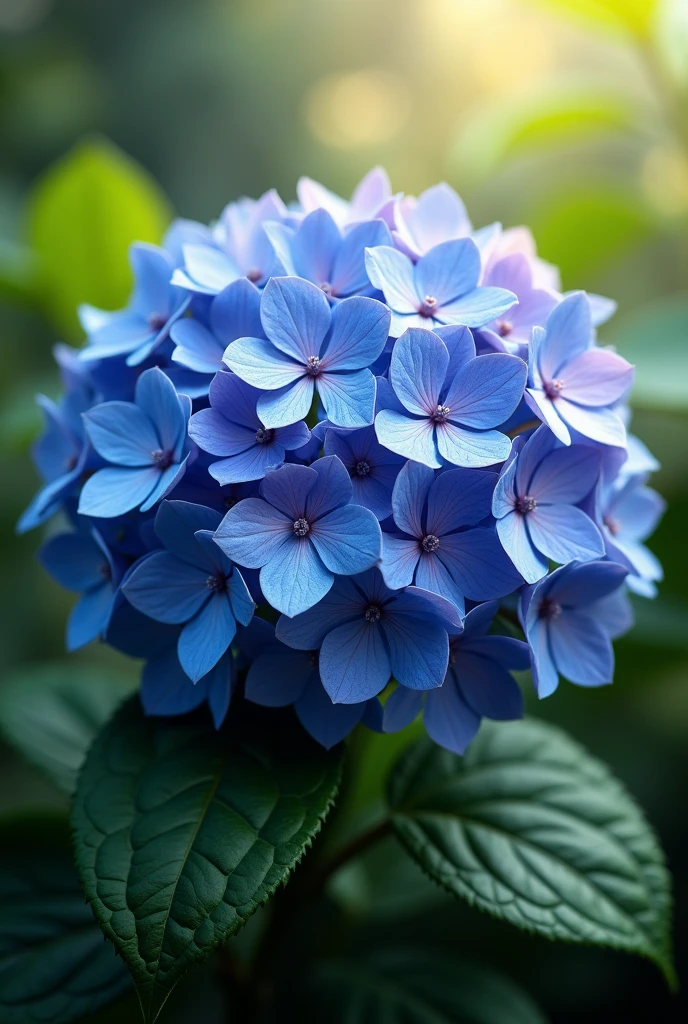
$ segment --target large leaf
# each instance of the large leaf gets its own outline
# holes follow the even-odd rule
[[[83,302],[107,309],[119,308],[126,302],[132,283],[127,250],[133,241],[159,242],[171,218],[167,201],[152,178],[132,160],[107,141],[88,141],[80,144],[49,170],[38,182],[30,202],[29,215],[30,243],[38,259],[39,290],[47,311],[60,331],[73,339],[81,336],[76,315],[77,306]]]
[[[239,705],[230,715],[227,727],[216,734],[204,714],[180,719],[146,719],[135,697],[120,710],[89,751],[77,788],[72,815],[78,863],[85,891],[104,931],[127,962],[139,993],[145,1020],[154,1020],[174,985],[190,966],[238,931],[253,912],[285,881],[321,826],[337,790],[342,764],[342,749],[327,752],[308,738],[290,711],[276,712]]]
[[[71,794],[75,788],[77,774],[92,741],[118,705],[129,695],[135,684],[135,678],[107,670],[97,665],[89,666],[60,663],[48,663],[26,667],[11,673],[0,688],[0,730],[8,741],[33,764],[45,771],[62,790]]]
[[[660,848],[641,812],[606,768],[560,730],[543,722],[531,721],[484,726],[463,759],[423,740],[401,758],[390,777],[389,798],[395,832],[408,851],[439,884],[475,905],[522,928],[556,939],[610,946],[650,957],[671,978],[673,974],[669,938],[670,884]]]
[[[114,1000],[130,988],[131,982],[124,964],[104,938],[84,898],[71,853],[67,823],[61,820],[49,821],[9,821],[0,828],[0,1019],[5,1024],[60,1024],[94,1012]]]
[[[340,960],[324,963],[316,968],[315,989],[317,996],[318,1018],[330,1024],[417,1024],[544,1024],[545,1018],[528,996],[506,977],[477,963],[458,959],[445,953],[419,949],[384,949],[356,960]]]
[[[682,411],[688,410],[688,296],[680,295],[649,304],[612,327],[604,339],[616,342],[620,354],[637,366],[631,401],[634,405]]]

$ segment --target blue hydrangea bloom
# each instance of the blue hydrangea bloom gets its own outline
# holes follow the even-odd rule
[[[447,184],[442,182],[427,189],[419,197],[399,196],[395,202],[392,233],[396,248],[410,257],[414,262],[441,243],[469,236],[473,229],[465,206],[459,195]]]
[[[572,562],[556,570],[540,582],[524,589],[520,602],[520,616],[531,652],[533,679],[539,698],[547,697],[557,689],[559,675],[578,685],[591,687],[610,683],[613,675],[614,659],[611,641],[617,620],[615,607],[610,608],[603,600],[621,587],[627,575],[625,567],[609,561],[592,561],[587,563]]]
[[[495,474],[479,470],[453,469],[436,475],[431,469],[418,463],[408,462],[399,474],[392,494],[393,527],[386,527],[383,536],[381,571],[386,584],[393,589],[401,589],[412,584],[437,594],[454,603],[461,615],[465,614],[465,598],[478,601],[504,596],[521,585],[521,579],[502,549],[493,526],[477,526],[488,518],[496,479]]]
[[[307,416],[316,390],[330,421],[337,426],[355,428],[372,423],[375,403],[375,379],[368,367],[382,352],[388,338],[389,314],[384,305],[371,298],[357,296],[344,300],[332,309],[322,291],[309,282],[292,277],[271,279],[264,291],[261,303],[261,319],[268,342],[254,337],[240,339],[229,346],[225,355],[225,364],[247,383],[267,391],[259,400],[257,410],[262,421],[270,428],[287,426]]]
[[[210,672],[230,646],[236,632],[236,621],[246,626],[253,616],[254,604],[241,574],[213,542],[213,534],[222,519],[214,510],[180,501],[162,503],[156,517],[155,530],[165,550],[154,552],[140,560],[121,585],[125,597],[139,611],[157,621],[170,624],[183,624],[177,643],[177,656],[184,671],[194,683]]]
[[[249,336],[264,338],[260,317],[260,291],[245,278],[240,278],[228,286],[210,301],[205,317],[186,317],[179,320],[172,326],[170,337],[175,346],[171,358],[177,364],[199,374],[213,375],[223,368],[223,355],[228,345],[239,338]]]
[[[251,660],[246,676],[245,693],[247,699],[262,706],[281,707],[292,705],[301,723],[314,739],[328,749],[341,742],[360,721],[381,722],[381,709],[377,698],[355,704],[333,704],[323,687],[318,670],[317,651],[312,652],[293,649],[276,639],[274,626],[259,618],[254,618],[247,629],[241,632],[239,642],[242,653]]]
[[[265,229],[286,275],[307,279],[320,288],[328,299],[333,301],[371,290],[365,263],[365,247],[391,244],[388,226],[381,220],[365,221],[354,225],[342,233],[327,210],[319,209],[305,217],[296,229],[280,223],[267,224]]]
[[[656,593],[656,583],[663,578],[663,570],[659,561],[643,542],[655,529],[665,509],[665,502],[658,493],[646,485],[647,474],[622,476],[601,489],[599,514],[608,558],[625,566],[629,572],[626,582],[630,590],[644,597],[654,597]]]
[[[187,425],[191,409],[190,399],[183,395],[178,395],[173,385],[162,371],[154,367],[141,374],[136,383],[134,402],[113,401],[97,405],[84,415],[86,431],[93,447],[109,465],[96,471],[86,482],[81,493],[79,508],[80,514],[96,517],[116,517],[138,507],[144,512],[150,509],[170,491],[183,475],[189,454]]]
[[[591,493],[597,482],[600,471],[600,457],[597,449],[582,445],[562,447],[548,427],[543,425],[522,445],[515,442],[513,456],[503,469],[495,490],[492,505],[500,540],[518,570],[528,583],[535,583],[548,573],[549,560],[562,564],[572,561],[586,561],[602,558],[605,552],[601,534],[592,519],[577,505]]]
[[[585,293],[577,292],[565,297],[551,313],[544,328],[534,328],[531,343],[526,399],[535,414],[547,424],[559,440],[568,445],[572,439],[571,431],[606,445],[624,447],[626,440],[624,424],[613,406],[622,399],[632,384],[634,369],[626,360],[609,350],[595,347],[590,303]]]
[[[250,282],[262,287],[271,275],[283,273],[264,229],[265,222],[282,220],[287,214],[286,208],[276,192],[272,189],[257,200],[243,199],[227,206],[212,233],[212,244],[187,243],[182,246],[184,267],[175,269],[171,283],[198,293],[215,295],[240,278],[245,277]]]
[[[201,410],[193,415],[189,423],[189,435],[201,448],[220,459],[209,466],[208,472],[220,485],[224,485],[261,479],[271,470],[278,468],[284,463],[285,451],[300,448],[308,442],[311,433],[303,421],[284,427],[273,429],[266,428],[257,415],[256,405],[261,393],[230,372],[221,372],[214,377],[209,392],[210,408]]]
[[[411,327],[429,329],[442,324],[461,324],[470,327],[481,327],[505,313],[517,300],[515,293],[499,288],[478,286],[481,270],[480,250],[469,237],[436,245],[414,265],[406,255],[388,245],[366,250],[366,267],[371,283],[382,292],[392,313],[390,333],[395,338]]]
[[[496,603],[486,603],[476,607],[467,614],[463,633],[450,636],[449,668],[442,686],[425,693],[399,685],[385,703],[383,721],[384,732],[396,732],[411,723],[422,709],[425,728],[436,743],[458,754],[462,754],[477,732],[483,717],[500,721],[521,718],[523,713],[523,698],[519,687],[511,674],[512,670],[526,671],[530,666],[529,645],[513,638],[487,634],[498,607]]]
[[[165,250],[153,245],[138,243],[130,247],[130,260],[135,281],[135,286],[128,308],[111,314],[86,305],[80,308],[81,323],[88,335],[88,344],[79,354],[83,360],[94,360],[125,356],[127,365],[138,366],[167,339],[171,326],[186,311],[190,300],[187,292],[171,284],[171,278],[174,267],[173,261]]]
[[[366,572],[349,578],[338,578],[328,594],[317,606],[292,618],[282,616],[277,622],[276,637],[287,645],[303,651],[319,650],[319,673],[325,689],[334,703],[355,704],[371,699],[382,691],[392,677],[411,689],[425,690],[441,685],[447,670],[449,651],[448,632],[462,630],[461,622],[454,606],[440,597],[415,587],[396,592],[387,587],[378,569],[371,569]]]
[[[391,515],[391,499],[393,486],[401,468],[405,464],[403,458],[390,451],[379,443],[373,425],[356,430],[345,431],[330,427],[324,434],[324,454],[338,457],[349,473],[353,489],[353,501],[372,511],[380,521]]]
[[[488,263],[482,278],[482,285],[507,289],[517,295],[518,301],[507,313],[487,324],[480,330],[480,339],[497,351],[504,351],[526,358],[533,327],[544,326],[549,315],[560,300],[560,296],[552,290],[535,286],[533,279],[533,270],[531,262],[523,252],[514,252]]]
[[[62,586],[82,595],[70,614],[67,629],[67,649],[72,651],[81,647],[104,634],[109,623],[117,588],[122,572],[121,565],[114,559],[97,530],[96,529],[59,534],[49,539],[40,550],[39,559],[50,575]]]
[[[311,466],[287,465],[266,475],[260,486],[260,498],[248,498],[230,509],[215,535],[216,542],[233,561],[249,568],[260,568],[260,585],[265,597],[274,608],[289,616],[297,615],[316,604],[331,588],[337,575],[350,575],[359,573],[376,563],[380,556],[381,538],[379,523],[370,511],[352,503],[353,490],[349,476],[341,462],[334,455],[317,460]]]
[[[503,461],[508,457],[511,445],[508,437],[493,428],[507,420],[521,400],[527,372],[526,364],[515,356],[497,353],[477,357],[472,336],[466,327],[442,335],[413,327],[405,332],[394,346],[388,375],[394,396],[385,400],[392,407],[380,409],[375,418],[375,428],[379,442],[396,453],[432,468],[439,468],[445,463],[466,467],[484,467]]]
[[[108,629],[107,640],[110,645],[131,657],[144,660],[141,682],[140,696],[145,715],[167,717],[185,714],[207,703],[211,712],[215,728],[219,729],[225,719],[237,682],[236,663],[228,650],[205,676],[193,683],[180,664],[177,651],[181,627],[154,621],[139,612],[131,605],[124,603],[115,609]]]

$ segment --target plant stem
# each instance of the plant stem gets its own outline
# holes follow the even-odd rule
[[[391,834],[392,828],[390,819],[385,819],[375,826],[353,838],[349,843],[344,845],[333,857],[310,877],[308,887],[308,892],[312,897],[316,897],[322,893],[330,877],[342,866],[363,853],[382,839]]]

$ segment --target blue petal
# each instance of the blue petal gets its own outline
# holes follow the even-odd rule
[[[293,383],[304,375],[304,366],[284,354],[269,341],[252,337],[245,337],[232,342],[226,350],[223,359],[224,363],[242,379],[254,387],[270,391],[281,389]]]
[[[265,333],[279,350],[293,359],[303,363],[311,356],[319,356],[321,345],[330,326],[331,316],[329,304],[321,289],[309,282],[298,278],[288,278],[272,277],[264,290],[261,302],[261,319]]]
[[[521,585],[521,579],[504,551],[495,530],[478,527],[442,538],[437,554],[449,571],[460,591],[471,600],[482,601],[504,596]]]
[[[553,660],[550,647],[549,626],[548,621],[532,616],[528,614],[527,638],[531,649],[533,682],[539,698],[543,699],[551,695],[557,688],[559,680],[557,668]]]
[[[449,303],[442,305],[437,312],[437,318],[444,323],[461,324],[471,328],[479,328],[500,316],[512,307],[517,301],[517,297],[514,293],[501,288],[485,287],[479,287]]]
[[[430,331],[409,329],[397,340],[392,353],[389,378],[396,395],[407,410],[416,415],[426,416],[434,412],[438,405],[449,362],[449,353],[443,342]]]
[[[281,467],[284,462],[284,449],[278,444],[260,444],[254,441],[253,445],[245,451],[214,463],[209,468],[209,473],[221,486],[263,479],[268,473]]]
[[[314,377],[305,375],[293,383],[262,395],[257,404],[257,411],[259,416],[266,428],[277,428],[289,426],[306,417],[312,405],[314,389]]]
[[[391,409],[382,409],[375,418],[375,430],[380,443],[398,455],[433,468],[441,468],[435,444],[435,424],[428,418],[415,418],[401,414]]]
[[[357,428],[372,424],[374,415],[376,388],[375,378],[369,369],[362,369],[349,372],[324,372],[317,379],[317,390],[329,419],[334,425],[346,428]]]
[[[300,421],[295,423],[276,429],[274,439],[278,445],[287,450],[295,450],[301,448],[308,443],[311,435],[309,430],[305,422]]]
[[[328,593],[334,580],[334,576],[324,565],[313,546],[308,539],[296,537],[292,532],[286,541],[262,568],[260,575],[260,585],[266,600],[278,611],[290,617],[300,614],[312,607]]]
[[[549,381],[557,377],[565,365],[590,347],[592,341],[593,333],[590,302],[584,292],[574,292],[563,299],[551,312],[545,325],[546,334],[537,354],[537,362],[540,373]]]
[[[321,680],[333,703],[356,704],[374,697],[384,689],[391,675],[390,663],[379,626],[370,623],[361,615],[356,620],[339,626],[328,633],[322,644],[319,662]]]
[[[220,728],[226,716],[236,681],[236,673],[233,659],[230,649],[220,660],[208,676],[195,685],[206,684],[208,689],[208,702],[216,729]]]
[[[604,542],[596,525],[581,509],[568,505],[539,505],[525,518],[532,543],[539,552],[556,562],[563,564],[574,560],[585,561],[603,557],[604,553]]]
[[[290,238],[290,251],[296,276],[315,282],[319,286],[332,282],[332,268],[335,255],[341,244],[342,239],[338,228],[331,216],[325,209],[317,209],[305,217],[297,230]],[[360,258],[363,263],[363,251],[361,247]]]
[[[457,654],[455,663],[451,671],[457,682],[463,698],[477,714],[495,720],[510,720],[521,718],[523,714],[523,698],[520,688],[508,671],[495,661],[472,650],[461,648]]]
[[[84,594],[72,610],[69,618],[67,630],[67,649],[72,652],[102,635],[107,627],[113,607],[114,595],[112,586],[107,582]]]
[[[141,505],[141,512],[146,512],[170,493],[183,476],[186,468],[186,458],[181,464],[177,465],[173,464],[163,471],[159,475],[156,485],[146,499]]]
[[[239,502],[228,511],[215,533],[215,539],[220,548],[232,561],[249,568],[260,568],[280,551],[293,534],[293,522],[267,502],[259,498],[248,498]]]
[[[257,444],[256,433],[258,427],[250,428],[228,420],[216,408],[207,408],[201,410],[193,415],[189,423],[189,436],[204,450],[214,455],[228,457],[238,455]],[[228,374],[222,376],[234,376]]]
[[[511,442],[507,436],[495,430],[474,431],[460,427],[450,422],[436,424],[436,443],[442,457],[451,464],[470,468],[487,467],[503,461],[508,457],[511,447]]]
[[[368,510],[355,505],[347,505],[329,513],[312,525],[310,537],[324,564],[330,571],[342,575],[354,575],[371,567],[379,561],[381,550],[381,535],[379,523],[373,513]]]
[[[428,494],[426,533],[441,536],[462,527],[475,525],[490,515],[492,496],[496,482],[496,474],[466,469],[452,469],[441,473],[434,482]]]
[[[242,277],[225,288],[213,301],[210,308],[210,328],[217,339],[224,347],[239,337],[261,337],[263,332],[260,316],[260,293],[254,284]]]
[[[153,491],[160,478],[160,470],[154,466],[145,469],[110,467],[99,470],[87,480],[81,492],[78,513],[98,518],[112,518],[122,515],[140,506]]]
[[[366,270],[371,283],[384,294],[386,302],[394,312],[411,315],[417,311],[420,300],[416,291],[414,279],[414,267],[411,261],[399,251],[389,246],[378,246],[366,249],[365,254]]]
[[[478,731],[480,724],[480,716],[466,703],[453,679],[449,676],[443,686],[427,695],[423,719],[427,733],[437,744],[459,755],[463,754],[467,747]]]
[[[465,616],[465,592],[462,588],[463,581],[457,581],[442,560],[435,554],[422,554],[418,562],[415,574],[415,585],[420,588],[431,593],[437,594],[455,605],[459,616]]]
[[[106,461],[118,465],[132,467],[150,467],[152,463],[152,453],[160,448],[160,441],[150,418],[143,409],[129,402],[114,401],[97,405],[84,414],[84,424],[90,440],[96,450]]]
[[[523,396],[527,375],[527,366],[520,358],[511,355],[495,353],[477,357],[464,364],[457,373],[443,401],[451,410],[450,419],[465,426],[483,430],[495,427],[507,420],[515,410]]]
[[[585,606],[610,594],[619,588],[626,578],[627,570],[620,565],[610,562],[595,561],[577,565],[571,565],[555,571],[549,578],[549,595],[565,607]]]
[[[243,577],[237,568],[233,568],[227,583],[227,590],[230,607],[236,620],[244,626],[248,625],[254,615],[255,605]]]
[[[174,361],[197,372],[204,373],[214,373],[223,368],[222,357],[226,346],[217,340],[214,336],[204,325],[197,321],[189,318],[185,318],[176,322],[172,327],[170,336],[176,347],[172,355]]]
[[[141,688],[141,700],[146,715],[161,716],[174,716],[184,714],[198,707],[205,701],[208,691],[205,679],[195,686],[180,666],[175,649],[171,647],[150,661],[143,670]]]
[[[335,254],[330,279],[333,295],[340,297],[350,295],[363,290],[369,286],[369,280],[366,268],[365,255],[366,249],[389,244],[391,239],[388,227],[382,220],[377,219],[370,221],[364,221],[350,228],[339,245]]]
[[[185,263],[185,271],[176,270],[172,277],[172,284],[207,294],[217,294],[242,275],[236,265],[221,251],[210,246],[198,245],[183,245],[183,252]]]
[[[290,651],[282,645],[275,645],[275,649],[259,655],[250,666],[246,677],[245,694],[247,699],[259,705],[270,707],[283,707],[293,703],[300,697],[313,670],[313,665],[310,653]]]
[[[315,468],[289,464],[272,474],[261,483],[260,492],[265,500],[293,520],[303,517],[306,509],[309,493],[317,487],[319,492],[324,481],[320,481],[318,472]],[[328,460],[322,467],[326,477],[337,468],[333,465],[337,460]],[[321,503],[323,498],[319,497],[317,504],[312,511],[314,515],[325,510]],[[338,494],[328,508],[340,503]]]
[[[383,715],[383,731],[387,733],[397,732],[405,728],[413,722],[421,710],[423,702],[423,692],[410,689],[399,685],[385,703]]]
[[[566,424],[584,436],[605,445],[622,448],[626,446],[626,432],[624,424],[620,417],[614,410],[606,408],[586,408],[559,397],[554,404],[559,415]]]
[[[177,652],[181,666],[192,681],[196,682],[204,676],[214,667],[230,645],[236,632],[236,623],[226,596],[222,594],[214,594],[192,619],[185,624],[179,636]]]
[[[390,534],[382,533],[382,559],[380,568],[387,586],[393,589],[401,589],[411,584],[420,556],[420,549],[417,540],[402,538]]]
[[[136,383],[135,396],[136,404],[146,412],[155,426],[162,450],[174,453],[178,460],[186,434],[187,420],[174,387],[168,377],[156,366],[141,374]]]
[[[352,487],[349,475],[341,461],[335,456],[325,456],[313,462],[310,468],[317,472],[317,479],[314,484],[309,490],[306,498],[305,511],[307,517],[311,522],[318,519],[334,509],[350,502],[352,495]],[[299,507],[294,503],[293,508]]]
[[[497,521],[497,533],[504,549],[507,553],[518,571],[528,583],[532,584],[537,582],[545,576],[548,570],[548,560],[539,553],[532,543],[524,516],[513,511]]]
[[[398,682],[412,689],[425,690],[442,685],[446,673],[449,651],[448,638],[445,629],[430,619],[423,619],[414,615],[391,612],[380,619],[387,642],[392,673]]]
[[[415,281],[417,294],[422,297],[431,296],[436,299],[438,306],[443,306],[460,296],[464,296],[476,288],[481,269],[480,253],[475,243],[469,238],[461,238],[440,243],[419,259],[415,269]]]
[[[580,611],[566,611],[550,624],[550,639],[552,656],[560,674],[573,683],[588,687],[609,684],[613,679],[614,659],[611,641],[607,633],[591,614]]]
[[[104,552],[91,536],[78,533],[65,533],[50,538],[39,551],[39,560],[48,573],[62,586],[69,590],[80,592],[101,585],[107,578],[106,573],[110,571],[109,562]]]
[[[327,749],[330,749],[345,738],[361,719],[366,708],[365,702],[358,704],[333,704],[323,687],[316,673],[312,673],[307,688],[294,706],[297,716],[304,727],[315,740]]]
[[[398,474],[392,497],[392,505],[394,520],[399,529],[412,537],[420,539],[425,533],[423,517],[427,500],[435,475],[428,467],[417,462],[409,461]]]
[[[276,637],[291,647],[301,650],[314,650],[319,648],[328,632],[340,625],[362,617],[368,603],[354,583],[345,578],[339,578],[335,582],[331,590],[317,606],[293,618],[282,616],[278,621],[275,632]]]
[[[200,530],[216,531],[222,519],[218,512],[205,506],[177,500],[163,502],[158,510],[155,521],[155,531],[165,547],[180,559],[201,567],[210,571],[212,567],[205,556],[195,537],[195,533]]]
[[[332,327],[322,354],[322,366],[327,371],[357,370],[368,367],[380,356],[387,342],[389,332],[390,314],[385,305],[371,298],[363,297],[355,297],[338,303],[332,311]]]
[[[197,613],[208,598],[210,593],[206,584],[209,572],[205,569],[182,561],[167,551],[161,551],[150,554],[138,563],[124,582],[122,590],[126,598],[137,610],[150,617],[164,623],[177,624],[185,622]]]

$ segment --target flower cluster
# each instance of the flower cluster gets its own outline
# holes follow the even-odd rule
[[[376,168],[346,201],[306,178],[298,185],[298,203],[288,208],[275,192],[230,204],[212,228],[184,220],[173,224],[161,247],[135,243],[130,252],[135,288],[125,311],[80,310],[87,341],[81,350],[55,349],[65,388],[59,403],[40,398],[47,424],[33,454],[44,484],[18,524],[25,531],[61,512],[69,530],[54,533],[41,550],[41,561],[58,582],[81,595],[70,618],[66,642],[73,649],[99,637],[144,662],[141,695],[147,713],[172,716],[207,702],[219,727],[235,692],[263,706],[292,706],[306,729],[326,747],[337,743],[359,722],[376,730],[396,731],[421,712],[429,735],[446,748],[462,753],[484,717],[509,720],[522,714],[521,690],[510,672],[530,668],[538,695],[551,695],[561,676],[584,687],[608,683],[613,675],[612,639],[632,623],[626,591],[652,597],[662,569],[643,543],[662,513],[662,500],[646,484],[656,462],[639,441],[626,433],[633,367],[596,339],[596,328],[614,312],[613,302],[581,292],[561,293],[556,270],[537,257],[527,230],[473,229],[459,196],[443,184],[416,198],[392,193],[385,173]]]

